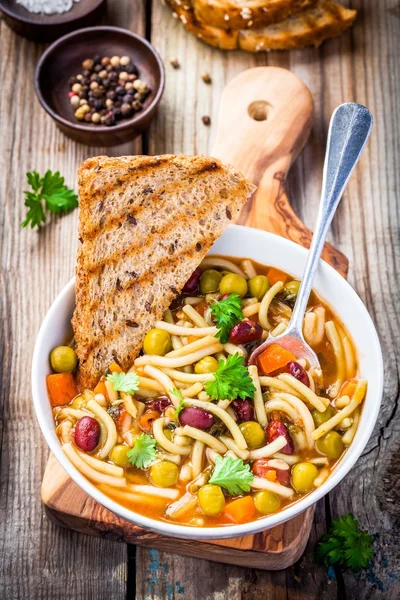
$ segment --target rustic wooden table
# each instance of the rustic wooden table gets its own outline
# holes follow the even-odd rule
[[[86,148],[65,138],[38,104],[33,91],[34,66],[44,49],[13,34],[2,21],[0,25],[0,88],[1,292],[0,354],[1,392],[0,595],[2,599],[89,600],[128,599],[209,600],[373,598],[396,599],[400,597],[399,513],[400,473],[399,435],[400,421],[398,367],[400,275],[399,211],[396,202],[399,191],[400,8],[398,0],[351,0],[343,3],[361,11],[353,30],[317,49],[265,54],[224,53],[203,45],[187,34],[158,0],[110,0],[107,23],[127,27],[149,37],[165,61],[167,78],[165,95],[149,134],[136,142],[107,150],[109,154],[184,152],[201,154],[210,148],[219,96],[226,82],[246,68],[258,65],[275,65],[292,69],[310,88],[315,99],[315,118],[311,140],[289,176],[289,190],[295,209],[307,224],[313,224],[320,189],[322,164],[328,120],[335,106],[350,99],[367,105],[375,116],[375,132],[351,181],[333,227],[332,241],[350,258],[350,280],[366,304],[379,330],[385,359],[385,393],[378,423],[363,455],[347,478],[318,506],[313,532],[304,557],[292,568],[278,572],[262,572],[191,559],[85,536],[57,528],[45,518],[38,493],[48,452],[34,416],[30,390],[30,366],[35,336],[51,301],[73,274],[77,212],[51,221],[40,232],[19,229],[24,216],[23,195],[26,171],[60,170],[70,185],[75,187],[77,166],[88,156],[106,153],[103,148]],[[328,576],[325,569],[314,565],[313,546],[332,518],[351,511],[374,536],[374,558],[370,569],[357,576],[339,571]],[[174,71],[168,60],[177,56],[182,68]],[[213,82],[207,86],[200,77],[207,70]],[[201,119],[205,115],[211,116],[211,127],[204,126]]]

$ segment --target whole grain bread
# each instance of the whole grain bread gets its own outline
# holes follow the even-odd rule
[[[327,39],[339,35],[351,26],[358,12],[346,8],[332,0],[317,0],[316,5],[288,18],[284,21],[260,29],[226,30],[211,26],[196,18],[192,3],[196,0],[166,0],[173,12],[174,17],[181,20],[185,28],[202,41],[210,45],[226,50],[234,50],[239,49],[251,52],[294,49],[312,45],[317,46]]]
[[[79,237],[81,243],[77,257],[76,280],[76,307],[72,321],[79,361],[79,383],[81,387],[92,387],[111,362],[116,361],[126,371],[141,350],[144,335],[162,317],[164,312],[229,222],[237,216],[240,209],[255,188],[238,172],[215,159],[204,156],[165,156],[138,156],[114,158],[98,157],[86,160],[79,169],[79,194],[80,198]]]
[[[299,13],[307,8],[316,4],[317,0],[193,0],[193,5],[194,15],[197,20],[211,26],[226,30],[257,29],[261,28],[265,26],[283,21],[290,16]]]

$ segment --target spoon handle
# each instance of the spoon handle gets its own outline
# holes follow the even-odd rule
[[[324,245],[328,231],[346,185],[359,159],[370,134],[373,122],[372,116],[368,109],[361,105],[354,103],[345,103],[336,108],[332,116],[329,129],[323,175],[322,193],[316,225],[297,299],[287,332],[296,330],[301,336],[303,319],[312,287],[314,277]]]

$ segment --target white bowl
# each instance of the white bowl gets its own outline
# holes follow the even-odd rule
[[[353,289],[332,267],[321,261],[313,287],[324,301],[328,303],[350,333],[357,349],[361,376],[368,380],[368,390],[363,405],[361,420],[353,442],[326,482],[317,489],[281,512],[246,524],[208,528],[200,528],[157,521],[127,509],[103,494],[72,465],[63,452],[55,432],[51,408],[47,395],[45,377],[50,372],[49,355],[53,348],[66,340],[71,331],[70,321],[74,307],[74,279],[69,282],[54,301],[43,322],[35,345],[32,369],[33,400],[38,420],[44,436],[52,452],[70,477],[88,494],[101,504],[121,517],[142,527],[169,536],[197,539],[220,539],[253,534],[289,520],[302,512],[320,499],[342,480],[361,454],[367,443],[375,425],[381,401],[383,385],[383,367],[381,349],[374,325],[365,307]],[[299,278],[302,274],[308,252],[296,244],[276,235],[251,228],[231,225],[213,246],[210,253],[237,257],[248,257],[266,265],[274,266]]]

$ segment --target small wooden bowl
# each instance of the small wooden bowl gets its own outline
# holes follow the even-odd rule
[[[58,14],[48,15],[31,13],[21,5],[17,4],[15,0],[0,0],[0,11],[3,13],[3,17],[8,26],[18,34],[31,40],[43,42],[50,42],[76,29],[93,25],[100,21],[106,9],[106,0],[80,0],[80,2],[74,4],[70,11],[62,14]]]
[[[76,141],[91,146],[111,146],[131,141],[148,127],[153,117],[164,90],[165,74],[162,60],[151,44],[144,38],[128,30],[106,26],[100,26],[80,30],[69,34],[54,42],[43,54],[37,66],[35,76],[35,90],[41,104],[46,111],[55,121],[60,130],[66,135]],[[75,76],[82,71],[81,63],[86,58],[91,58],[98,54],[104,56],[130,56],[139,71],[139,75],[149,86],[151,91],[144,103],[142,110],[129,119],[124,119],[113,126],[96,125],[77,121],[68,96],[70,90],[68,81],[71,76]]]

